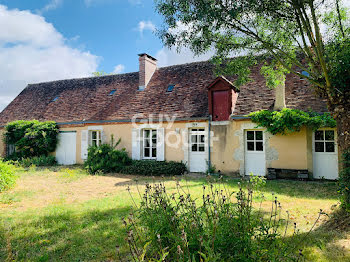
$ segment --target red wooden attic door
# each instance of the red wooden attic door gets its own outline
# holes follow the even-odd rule
[[[213,121],[225,121],[229,120],[229,118],[234,108],[235,103],[237,99],[238,94],[235,88],[232,83],[225,78],[221,76],[216,79],[208,88],[209,112],[212,116]]]

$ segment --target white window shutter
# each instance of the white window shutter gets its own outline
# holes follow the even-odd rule
[[[88,130],[82,130],[81,133],[81,158],[84,160],[86,160],[88,155],[88,140],[89,142],[88,134]]]
[[[101,140],[102,144],[107,144],[108,142],[107,136],[105,131],[101,130]]]
[[[140,140],[141,134],[141,129],[137,128],[133,128],[132,131],[132,159],[136,160],[140,160],[141,158],[141,138]]]
[[[165,159],[165,141],[164,132],[164,128],[158,128],[157,131],[157,161],[164,161]]]

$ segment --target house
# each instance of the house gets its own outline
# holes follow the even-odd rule
[[[267,88],[264,77],[259,74],[261,64],[254,67],[251,73],[252,81],[238,89],[232,83],[233,77],[216,77],[213,72],[214,66],[209,62],[199,62],[158,68],[156,59],[147,54],[139,54],[139,72],[41,83],[28,85],[0,115],[0,132],[4,132],[3,128],[9,121],[37,119],[41,121],[52,120],[58,122],[60,129],[60,141],[55,153],[59,163],[64,164],[82,163],[87,157],[88,146],[108,142],[112,134],[117,138],[122,138],[120,147],[125,147],[133,159],[152,159],[158,161],[169,160],[186,162],[191,172],[206,172],[209,162],[223,173],[231,175],[236,174],[247,175],[251,172],[258,175],[276,174],[281,177],[290,175],[310,173],[316,178],[337,179],[338,173],[336,134],[334,129],[321,129],[315,132],[306,128],[287,136],[270,134],[252,123],[247,114],[262,109],[273,109],[276,104],[286,103],[287,107],[318,112],[326,112],[327,108],[324,100],[316,96],[306,81],[294,75],[287,75],[285,93]],[[6,145],[1,140],[0,155],[6,155]]]

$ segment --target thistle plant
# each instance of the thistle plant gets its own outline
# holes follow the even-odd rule
[[[128,232],[126,238],[132,261],[247,261],[298,261],[303,260],[302,250],[295,245],[283,240],[292,226],[293,236],[298,234],[296,224],[292,224],[289,219],[289,213],[282,214],[282,205],[274,195],[271,201],[271,208],[269,213],[262,209],[263,196],[258,197],[260,202],[255,203],[255,196],[254,189],[256,181],[241,183],[237,192],[229,190],[221,178],[217,181],[209,181],[203,184],[201,197],[196,198],[191,195],[189,187],[177,181],[175,189],[169,193],[163,181],[146,184],[144,192],[138,191],[141,201],[135,200],[130,192],[130,197],[134,200],[135,209],[123,222]],[[321,211],[315,225],[323,212]]]

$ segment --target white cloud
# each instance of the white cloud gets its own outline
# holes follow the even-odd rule
[[[2,26],[0,33],[0,112],[28,83],[32,83],[62,79],[78,77],[90,76],[92,72],[97,71],[98,62],[99,58],[93,54],[69,46],[66,39],[49,23],[40,15],[34,14],[29,11],[21,11],[17,9],[8,10],[6,6],[0,5],[0,23]]]
[[[188,48],[183,47],[178,52],[176,48],[173,48],[169,49],[164,47],[157,52],[155,57],[158,60],[157,65],[161,67],[179,64],[201,61],[209,60],[214,54],[214,52],[208,52],[204,54],[197,56]]]
[[[115,74],[119,74],[124,72],[125,68],[125,66],[121,64],[118,64],[118,65],[114,67],[114,69],[112,73]]]
[[[156,29],[155,25],[150,21],[140,21],[138,25],[138,28],[137,28],[141,35],[142,35],[145,30],[148,30],[154,32]]]
[[[188,63],[209,60],[214,54],[214,50],[208,52],[204,54],[199,55],[195,55],[188,47],[182,47],[178,50],[177,46],[172,47],[171,49],[164,47],[157,52],[155,57],[158,61],[157,65],[161,67],[163,66],[167,66],[171,65]],[[169,28],[168,31],[175,34],[180,32],[185,31],[193,30],[190,25],[185,25],[178,21],[175,28]]]
[[[63,0],[51,0],[48,4],[43,7],[42,9],[38,10],[37,11],[38,14],[43,14],[45,12],[56,9],[63,3]]]

